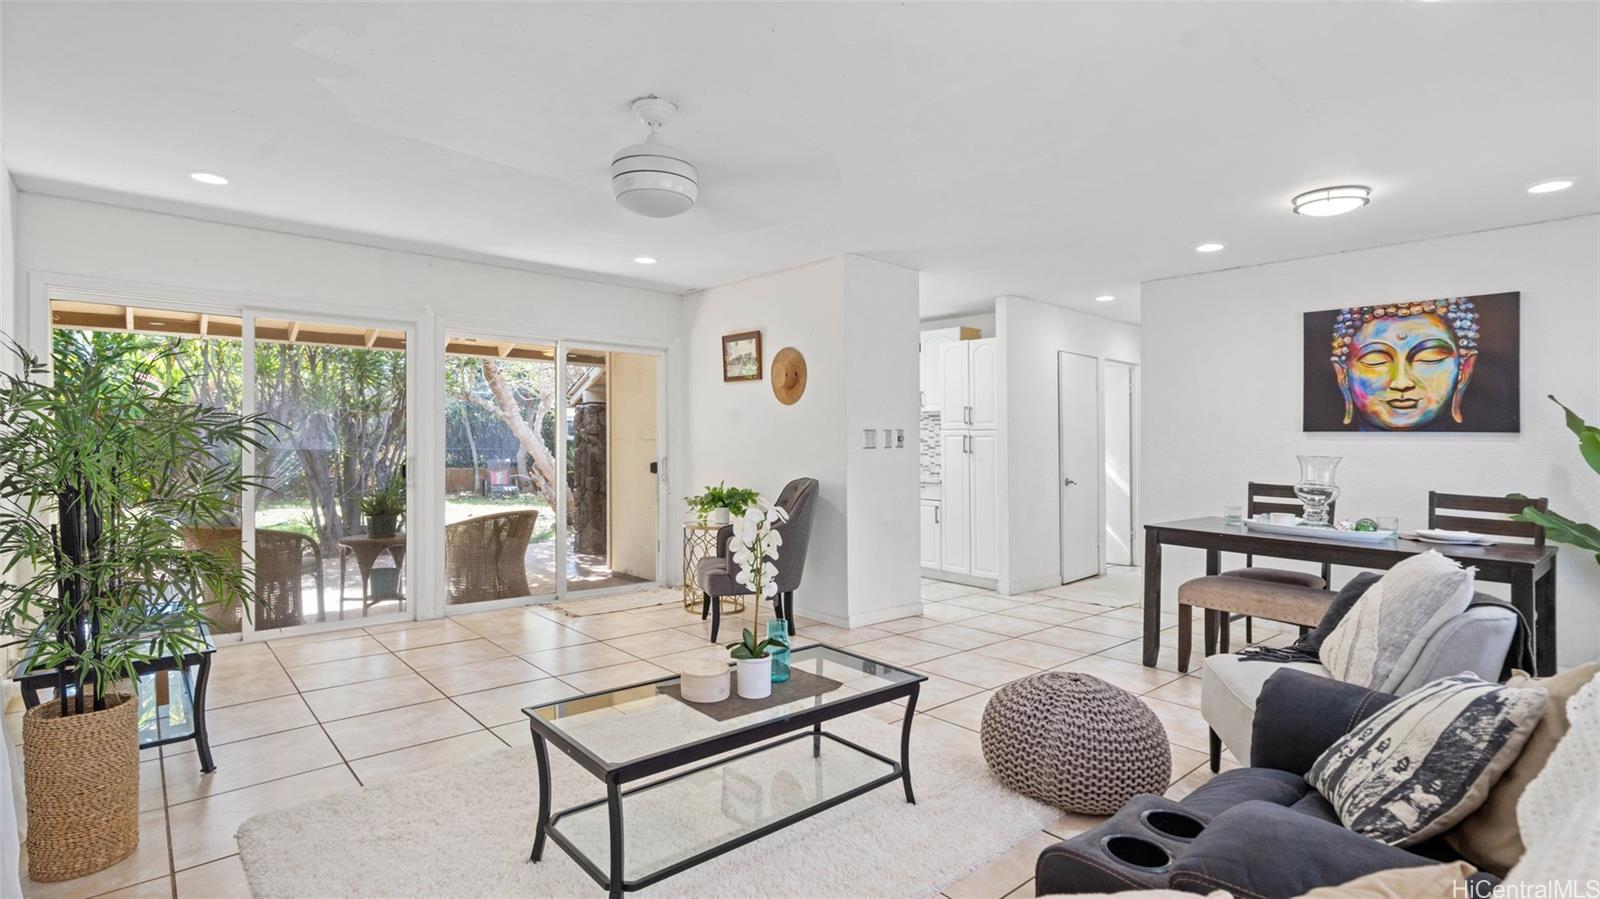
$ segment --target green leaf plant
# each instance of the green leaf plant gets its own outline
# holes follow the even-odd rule
[[[776,636],[758,640],[754,631],[749,628],[744,628],[741,641],[725,644],[730,651],[730,657],[734,659],[759,659],[767,657],[771,649],[782,649],[788,646],[787,640]],[[761,604],[757,600],[756,605]]]
[[[1537,524],[1544,527],[1548,538],[1595,554],[1596,561],[1600,564],[1600,529],[1594,525],[1575,521],[1555,512],[1529,506],[1516,515],[1511,516],[1513,520]],[[1550,394],[1549,398],[1564,410],[1566,427],[1578,438],[1579,452],[1593,471],[1600,475],[1600,428],[1589,424]],[[1523,494],[1510,494],[1511,499],[1528,499]]]
[[[727,508],[734,519],[742,517],[749,508],[759,503],[761,497],[757,491],[748,488],[728,487],[723,481],[716,486],[707,486],[702,494],[685,498],[686,503],[690,509],[696,513],[700,524],[705,524],[711,512],[719,508]]]
[[[55,669],[62,715],[104,710],[107,693],[130,689],[138,663],[200,649],[199,625],[210,608],[220,612],[246,600],[250,585],[236,559],[188,546],[183,538],[190,527],[228,523],[243,492],[261,482],[243,474],[239,461],[245,447],[263,448],[271,422],[196,403],[170,352],[154,349],[133,335],[58,330],[54,338],[54,372],[10,337],[2,341],[18,365],[0,378],[0,628],[9,644],[32,642],[31,670]]]
[[[382,489],[363,498],[361,505],[362,513],[368,516],[403,515],[406,507],[405,488],[404,480],[397,476],[390,479]]]

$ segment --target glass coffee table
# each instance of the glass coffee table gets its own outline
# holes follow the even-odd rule
[[[680,698],[676,676],[522,709],[530,721],[538,771],[539,809],[530,862],[540,862],[548,836],[614,897],[647,886],[886,784],[902,782],[907,803],[914,803],[909,764],[909,737],[923,675],[824,644],[794,649],[790,682],[776,685],[770,701],[748,701],[734,693],[720,703],[692,704]],[[898,761],[823,729],[824,722],[899,699],[906,699]],[[548,743],[606,784],[606,796],[552,814]],[[623,785],[649,778],[649,782],[627,788]]]

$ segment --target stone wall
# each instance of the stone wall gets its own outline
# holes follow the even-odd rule
[[[587,402],[575,405],[573,418],[574,454],[569,476],[573,494],[572,528],[575,536],[575,551],[580,554],[605,555],[608,549],[607,532],[607,463],[606,404],[602,402]]]

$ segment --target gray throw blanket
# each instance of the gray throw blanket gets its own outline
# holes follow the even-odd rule
[[[1292,644],[1286,647],[1253,646],[1243,650],[1238,654],[1242,660],[1281,663],[1304,662],[1320,662],[1320,646],[1365,592],[1382,577],[1379,573],[1361,572],[1354,577],[1341,588],[1315,629],[1301,636]],[[1529,627],[1522,614],[1507,602],[1476,592],[1469,608],[1481,606],[1497,606],[1511,611],[1516,617],[1516,629],[1498,680],[1505,681],[1513,667],[1531,671],[1533,662],[1529,641]]]

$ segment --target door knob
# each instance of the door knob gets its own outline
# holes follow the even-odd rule
[[[1064,486],[1074,486],[1077,482],[1069,477],[1064,480]]]

